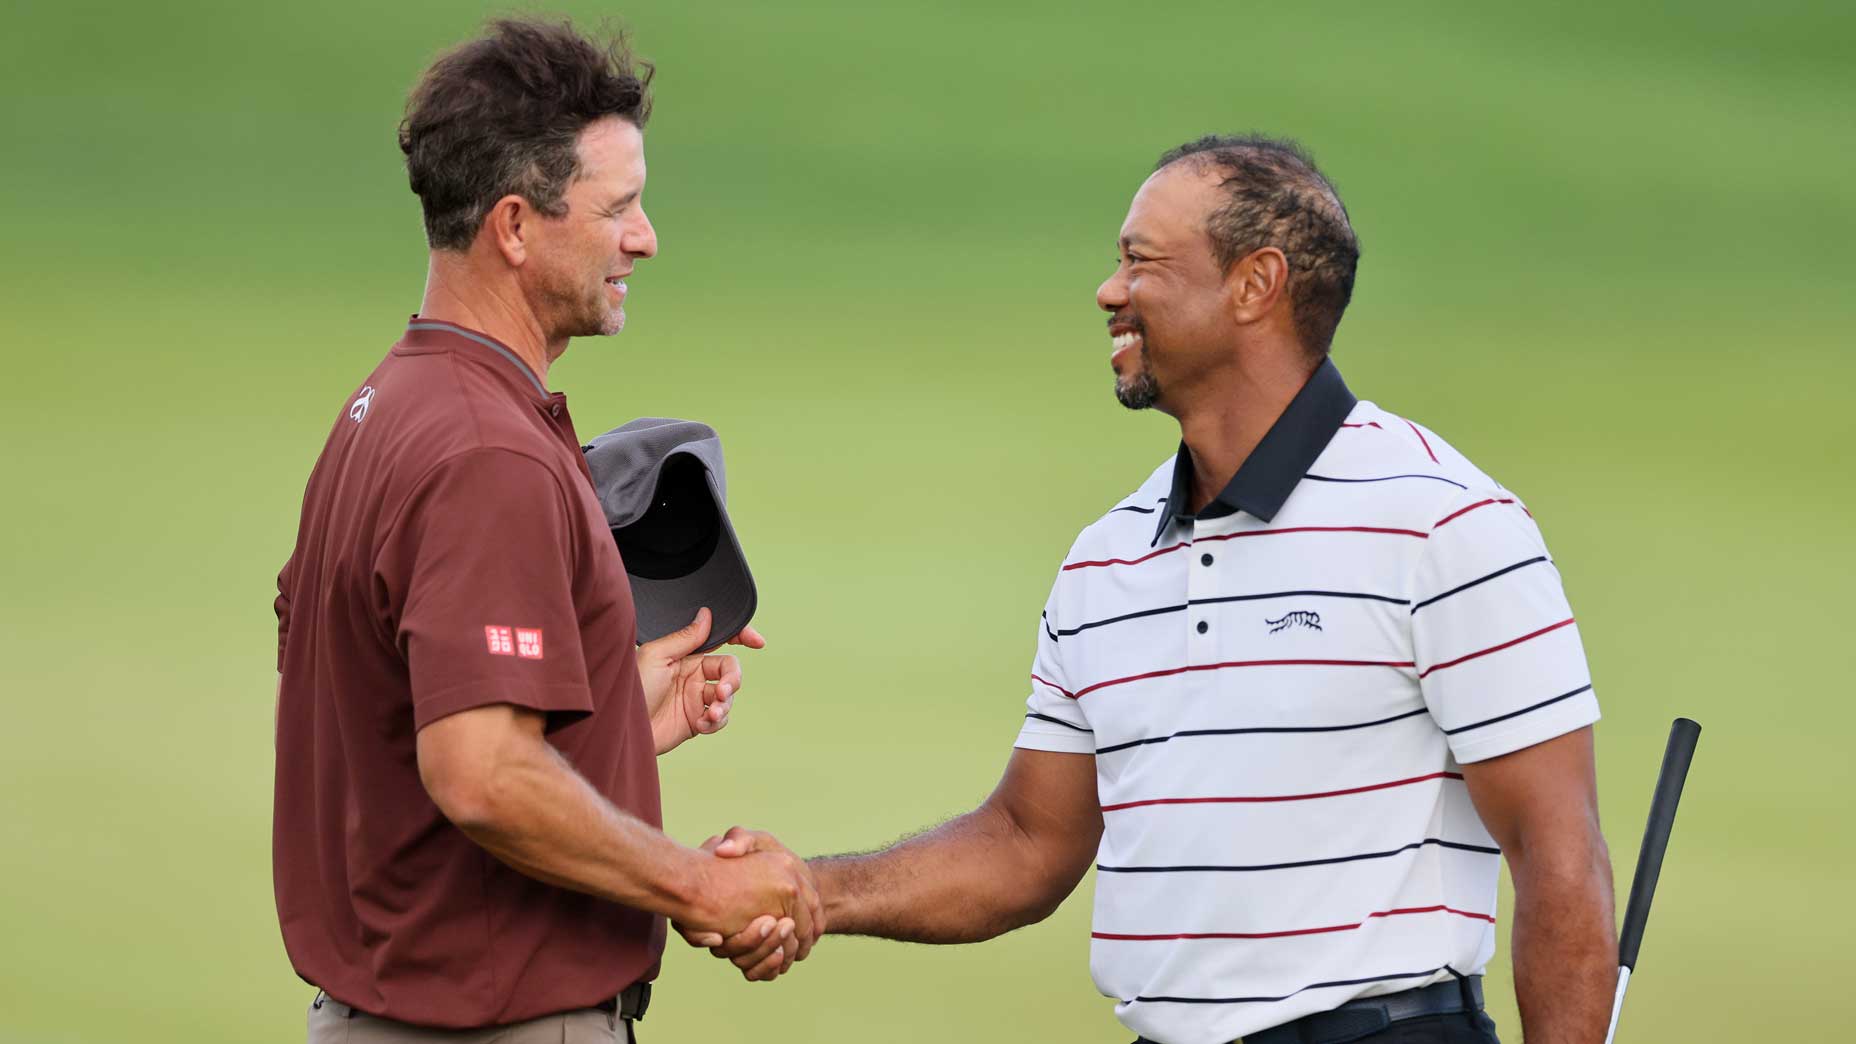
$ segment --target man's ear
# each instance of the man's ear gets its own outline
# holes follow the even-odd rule
[[[1289,273],[1288,261],[1280,249],[1272,246],[1258,249],[1235,263],[1226,277],[1226,289],[1235,320],[1242,325],[1262,320],[1273,311],[1286,292]]]
[[[498,199],[486,215],[480,234],[510,267],[520,267],[526,262],[527,248],[527,237],[532,231],[532,224],[538,216],[533,207],[522,196],[511,194]]]

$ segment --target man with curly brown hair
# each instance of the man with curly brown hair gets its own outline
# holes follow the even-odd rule
[[[399,137],[432,250],[423,303],[391,350],[342,405],[306,488],[296,544],[278,579],[279,671],[273,874],[283,939],[297,974],[319,989],[309,1014],[309,1040],[627,1040],[646,1004],[663,945],[665,921],[762,940],[742,963],[750,978],[772,977],[806,954],[822,923],[806,864],[782,849],[726,861],[663,835],[655,757],[724,725],[741,676],[734,656],[704,655],[712,616],[704,609],[687,628],[641,646],[624,566],[595,493],[563,395],[547,389],[547,369],[575,336],[613,335],[623,327],[627,275],[656,251],[656,234],[641,205],[651,67],[633,60],[621,39],[602,47],[563,24],[508,19],[433,64],[412,94]],[[746,627],[732,641],[758,649],[764,640]]]

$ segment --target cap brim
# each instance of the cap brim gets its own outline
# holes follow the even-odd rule
[[[702,652],[712,651],[734,637],[750,622],[757,607],[757,590],[725,508],[719,511],[722,532],[710,559],[690,574],[672,579],[651,579],[628,573],[635,607],[639,642],[653,641],[689,624],[699,609],[706,607],[712,612],[711,630]]]

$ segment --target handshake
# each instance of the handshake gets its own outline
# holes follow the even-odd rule
[[[733,827],[724,835],[710,838],[699,847],[715,860],[704,874],[700,892],[686,913],[672,921],[675,928],[690,946],[707,948],[716,957],[731,961],[748,981],[769,981],[788,971],[795,962],[805,959],[825,929],[824,906],[809,865],[768,833]]]

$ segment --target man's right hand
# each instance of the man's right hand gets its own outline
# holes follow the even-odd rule
[[[676,928],[690,945],[710,948],[712,953],[734,963],[749,981],[766,981],[778,977],[808,955],[825,928],[822,905],[808,865],[769,834],[737,827],[720,837],[712,837],[700,847],[719,861],[710,869],[711,895],[705,897],[703,918],[677,922]]]

